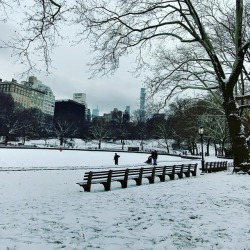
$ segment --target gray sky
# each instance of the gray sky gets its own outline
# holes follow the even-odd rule
[[[86,93],[88,108],[92,109],[98,106],[101,114],[109,112],[115,108],[124,111],[126,106],[129,105],[132,111],[139,108],[139,104],[140,88],[143,87],[142,77],[140,78],[133,77],[133,75],[127,71],[134,69],[131,66],[132,61],[127,58],[122,60],[120,69],[115,74],[108,77],[98,77],[94,79],[89,79],[90,75],[86,64],[92,59],[88,54],[88,46],[81,45],[73,47],[70,46],[68,40],[63,44],[54,50],[52,56],[53,62],[50,76],[43,73],[37,73],[33,74],[46,85],[50,86],[55,95],[56,99],[73,99],[73,92]],[[0,77],[4,80],[10,80],[14,78],[19,82],[26,80],[25,77],[20,77],[20,73],[24,72],[27,69],[19,62],[15,62],[15,58],[11,57],[11,50],[4,49],[0,49]],[[1,35],[1,39],[8,39],[15,29],[14,23],[0,23]]]

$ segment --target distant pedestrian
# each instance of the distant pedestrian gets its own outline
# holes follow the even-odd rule
[[[154,150],[153,152],[152,150],[151,156],[153,160],[153,165],[157,165],[157,162],[158,154],[156,150]]]
[[[118,160],[120,156],[116,153],[115,153],[114,157],[115,165],[118,165]]]

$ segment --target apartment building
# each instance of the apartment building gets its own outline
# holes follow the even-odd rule
[[[14,102],[24,107],[25,108],[37,108],[41,110],[42,110],[44,99],[44,92],[39,90],[36,90],[19,83],[14,79],[10,81],[2,81],[2,79],[0,79],[0,91],[4,93],[10,94],[13,98]]]
[[[54,116],[55,102],[55,97],[50,87],[44,84],[34,76],[30,76],[28,80],[28,82],[24,81],[22,83],[23,85],[28,87],[34,90],[41,91],[45,94],[44,95],[42,107],[41,109],[43,113]]]

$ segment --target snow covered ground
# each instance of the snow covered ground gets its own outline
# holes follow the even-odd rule
[[[136,186],[134,182],[130,180],[128,189],[121,189],[120,183],[112,183],[112,191],[104,192],[102,185],[93,185],[93,191],[88,193],[75,183],[81,181],[85,170],[114,167],[113,158],[114,152],[67,151],[34,149],[14,149],[0,148],[0,209],[1,213],[0,226],[0,250],[41,250],[68,249],[72,250],[93,249],[117,250],[122,249],[146,249],[159,250],[192,249],[203,250],[220,249],[245,250],[250,249],[250,175],[232,175],[230,171],[200,175],[198,170],[198,176],[160,183],[148,184],[145,179],[143,186]],[[148,154],[127,153],[120,153],[119,167],[136,166],[142,165],[147,158]],[[159,155],[159,165],[187,162],[198,162],[200,167],[200,161]],[[212,157],[207,157],[207,162],[215,159]]]

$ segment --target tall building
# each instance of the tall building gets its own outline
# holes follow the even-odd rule
[[[73,96],[73,100],[79,103],[86,105],[86,94],[84,93],[74,93]]]
[[[56,100],[55,105],[54,121],[56,126],[62,124],[61,126],[65,128],[64,125],[68,126],[68,128],[64,131],[66,132],[74,134],[74,136],[80,136],[83,134],[85,121],[86,120],[85,115],[85,105],[82,104],[69,99],[65,100]]]
[[[123,114],[123,122],[129,122],[130,120],[130,106],[126,106],[125,112]]]
[[[121,123],[123,118],[123,112],[119,110],[116,108],[114,108],[113,111],[112,111],[109,113],[105,113],[104,112],[103,117],[106,122],[114,121],[112,122],[117,122]]]
[[[43,91],[36,89],[31,88],[33,87],[22,85],[24,84],[17,83],[16,79],[12,79],[12,81],[2,81],[2,79],[0,79],[0,91],[9,94],[13,97],[14,102],[24,107],[25,108],[36,108],[42,110],[43,110],[44,96],[44,91]]]
[[[126,106],[125,112],[129,114],[130,114],[130,106]]]
[[[146,95],[145,88],[141,88],[140,95],[140,110],[144,110],[145,112],[145,103]]]
[[[97,105],[97,108],[93,109],[92,110],[92,118],[95,118],[99,116],[99,110]]]
[[[139,112],[140,110],[140,115],[142,120],[145,120],[145,112],[146,114],[145,109],[146,93],[145,88],[141,88],[140,95],[140,108]]]
[[[79,123],[77,122],[83,123],[85,119],[85,109],[86,109],[85,105],[79,103],[69,99],[65,99],[67,100],[56,100],[55,105],[55,111],[54,116],[55,120],[58,119],[64,119],[69,121]]]
[[[86,120],[89,122],[91,121],[91,111],[88,107],[87,112]]]
[[[44,84],[34,76],[30,76],[28,82],[22,81],[22,84],[27,87],[37,90],[42,91],[44,94],[42,109],[43,113],[48,114],[53,116],[54,115],[55,103],[55,97],[51,89],[51,88]]]
[[[87,121],[88,113],[88,108],[86,100],[86,94],[84,93],[73,93],[73,100],[78,103],[83,104],[85,107],[85,118]]]

